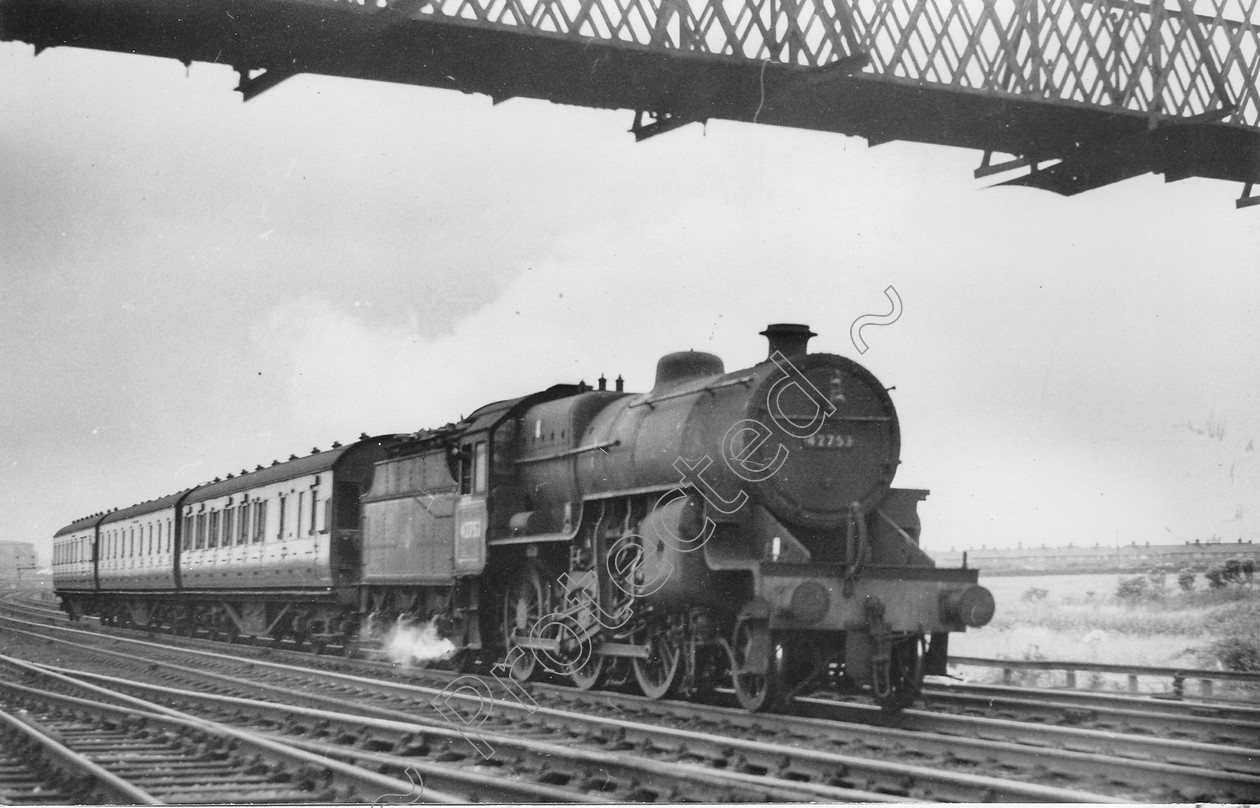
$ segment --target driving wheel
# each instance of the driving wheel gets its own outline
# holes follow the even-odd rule
[[[649,646],[649,658],[634,658],[632,662],[635,677],[644,695],[651,699],[661,699],[671,694],[677,683],[682,657],[682,648],[667,622],[660,620],[649,620],[645,626],[635,633],[635,644]]]
[[[541,673],[537,654],[532,649],[520,648],[515,644],[515,639],[529,637],[544,614],[547,607],[544,585],[536,567],[530,565],[519,571],[513,578],[505,595],[503,606],[502,629],[511,676],[523,682]]]

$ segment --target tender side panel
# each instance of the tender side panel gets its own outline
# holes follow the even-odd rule
[[[364,500],[364,557],[363,580],[364,584],[448,584],[459,567],[455,555],[454,515],[459,491],[458,483],[451,475],[444,447],[419,454],[377,463],[372,489]]]

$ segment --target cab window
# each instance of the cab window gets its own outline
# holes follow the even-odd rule
[[[485,440],[470,444],[466,444],[459,451],[460,493],[465,494],[484,493],[488,486],[488,445]]]
[[[486,493],[488,482],[488,444],[484,441],[479,441],[474,445],[473,456],[473,477],[472,484],[474,493]]]

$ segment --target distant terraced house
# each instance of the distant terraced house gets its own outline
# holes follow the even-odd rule
[[[1077,572],[1124,572],[1158,570],[1170,572],[1188,568],[1203,571],[1223,564],[1230,559],[1251,559],[1260,563],[1260,547],[1252,540],[1233,542],[1186,542],[1182,544],[1152,544],[1106,545],[1026,548],[982,548],[932,553],[934,560],[944,566],[961,566],[965,553],[967,566],[978,568],[990,573]]]

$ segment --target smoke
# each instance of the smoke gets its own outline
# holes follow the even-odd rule
[[[387,636],[384,645],[385,651],[390,660],[399,665],[408,665],[414,663],[426,663],[448,659],[455,653],[456,647],[452,641],[439,635],[435,619],[422,624],[396,623]]]

